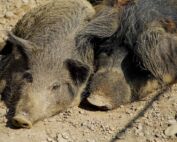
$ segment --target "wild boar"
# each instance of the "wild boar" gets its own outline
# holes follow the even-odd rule
[[[32,124],[40,120],[58,113],[74,105],[78,105],[80,101],[82,92],[86,85],[92,69],[92,66],[82,61],[75,47],[75,36],[80,30],[92,18],[95,13],[95,11],[89,2],[85,0],[69,0],[65,1],[61,0],[56,0],[33,9],[22,17],[23,18],[18,22],[13,31],[13,33],[9,33],[9,37],[5,46],[1,53],[7,56],[10,60],[7,70],[11,73],[6,77],[7,83],[6,88],[9,88],[11,95],[16,97],[18,101],[15,104],[15,113],[12,119],[12,123],[14,126],[26,128],[31,128]]]
[[[104,0],[100,10],[87,26],[81,31],[77,37],[77,45],[82,57],[86,60],[91,59],[97,62],[100,54],[104,53],[108,54],[112,51],[110,58],[116,59],[119,64],[118,68],[113,62],[113,67],[110,67],[110,59],[105,56],[104,62],[104,70],[100,75],[99,67],[92,79],[90,87],[90,97],[88,97],[88,101],[97,106],[103,106],[107,109],[119,106],[121,101],[129,102],[124,97],[129,95],[129,101],[136,99],[142,99],[153,92],[158,90],[159,88],[163,88],[162,86],[170,84],[174,82],[176,78],[176,74],[175,67],[177,63],[175,60],[176,54],[176,18],[177,5],[175,1],[171,0],[170,1],[164,0],[155,1],[149,0],[150,1],[140,0]],[[119,92],[125,92],[128,84],[131,90],[123,95]],[[121,56],[125,52],[120,50],[120,47],[124,48],[127,53],[127,56]],[[112,72],[116,69],[119,71],[119,75]],[[117,82],[111,83],[114,77],[115,80],[117,75]],[[118,91],[113,91],[115,87]],[[115,99],[117,103],[112,103]],[[166,7],[165,11],[162,7]],[[109,66],[105,66],[106,63]],[[101,88],[107,88],[105,89],[99,89]],[[95,54],[90,54],[92,52]],[[120,99],[116,99],[120,97]],[[112,42],[105,42],[110,41]]]
[[[112,53],[107,55],[107,51],[105,52],[100,53],[100,54],[96,60],[96,70],[92,77],[91,78],[89,85],[89,91],[90,95],[87,97],[87,101],[91,104],[102,110],[110,110],[134,101],[143,100],[152,93],[156,93],[163,87],[150,73],[143,70],[133,62],[132,63],[130,59],[132,58],[123,47],[121,47],[116,51],[112,51]]]
[[[177,21],[177,4],[175,0],[160,0],[156,1],[152,0],[105,0],[103,4],[106,4],[84,29],[79,34],[77,37],[77,44],[80,55],[84,58],[90,58],[90,50],[95,53],[93,58],[95,58],[99,55],[97,51],[103,51],[102,47],[105,41],[109,40],[116,41],[114,46],[110,45],[107,50],[116,50],[120,48],[120,47],[124,47],[131,56],[128,57],[132,65],[136,66],[139,65],[138,69],[142,70],[146,75],[146,72],[156,80],[161,83],[165,85],[169,85],[175,83],[177,75],[176,68],[177,64],[176,60],[177,54],[176,50],[177,38],[176,33],[177,29],[176,25]],[[133,73],[129,72],[131,73],[133,77]]]
[[[132,0],[124,5],[120,8],[111,7],[118,10],[118,15],[116,18],[107,20],[108,19],[107,15],[103,12],[92,20],[85,30],[85,35],[84,32],[80,35],[78,41],[82,41],[81,39],[87,42],[87,39],[92,42],[95,39],[102,39],[101,42],[105,38],[112,38],[117,37],[117,46],[123,46],[132,52],[142,64],[143,68],[151,72],[152,75],[160,81],[164,82],[166,84],[170,84],[174,82],[176,78],[176,61],[174,60],[176,56],[176,31],[177,3],[173,0],[160,0],[156,1],[150,0]],[[81,53],[88,53],[84,50],[90,50],[90,48],[88,49],[84,46],[91,47],[80,43],[77,44],[80,45]],[[118,22],[116,28],[111,24],[114,20]],[[92,32],[92,29],[97,29],[97,31]],[[107,0],[105,1],[111,2],[111,0]],[[115,0],[112,2],[120,2]]]

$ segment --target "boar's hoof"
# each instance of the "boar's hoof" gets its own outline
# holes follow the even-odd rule
[[[22,128],[28,128],[28,129],[32,127],[32,123],[24,117],[22,116],[16,116],[12,119],[12,123],[15,127]]]
[[[113,109],[113,107],[111,103],[110,101],[109,103],[109,101],[106,97],[98,95],[92,95],[88,97],[87,100],[90,104],[95,106],[102,110],[109,110]]]

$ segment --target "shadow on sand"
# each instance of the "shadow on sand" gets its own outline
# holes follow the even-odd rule
[[[111,140],[109,141],[111,142],[115,142],[121,139],[121,137],[125,134],[128,129],[131,129],[134,123],[135,122],[139,119],[144,116],[144,115],[147,111],[152,105],[155,101],[159,100],[160,97],[171,88],[168,87],[166,87],[156,93],[156,95],[150,100],[151,101],[147,103],[142,110],[139,111],[137,115],[126,124],[125,127],[115,134],[114,138]]]

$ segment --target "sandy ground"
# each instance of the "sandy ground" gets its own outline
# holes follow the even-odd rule
[[[161,94],[157,97],[152,96],[147,101],[135,102],[131,104],[125,105],[115,110],[106,112],[107,111],[99,111],[86,109],[78,107],[71,108],[66,111],[55,116],[44,120],[37,123],[30,129],[13,129],[6,126],[7,119],[6,118],[6,113],[8,110],[2,102],[0,102],[0,142],[177,142],[177,138],[175,135],[177,132],[177,85],[175,85],[164,93]],[[20,17],[27,11],[33,7],[42,3],[46,2],[48,0],[0,0],[0,46],[3,47],[4,30],[10,30],[15,24]]]

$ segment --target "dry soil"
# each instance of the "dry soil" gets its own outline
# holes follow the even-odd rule
[[[7,119],[6,118],[6,113],[8,110],[2,102],[0,102],[0,142],[177,142],[177,138],[175,134],[177,133],[177,84],[164,93],[161,94],[157,97],[152,96],[146,101],[135,102],[131,104],[125,105],[115,110],[109,111],[102,111],[90,110],[77,107],[71,108],[66,111],[55,116],[44,120],[37,123],[30,129],[13,129],[6,126]],[[0,0],[0,47],[3,47],[5,36],[4,30],[10,30],[15,24],[22,15],[29,10],[34,7],[40,4],[49,1],[47,0]]]

